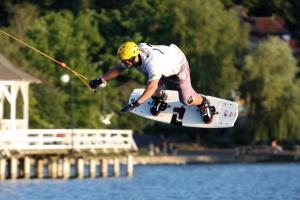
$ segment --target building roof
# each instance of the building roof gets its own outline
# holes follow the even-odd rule
[[[289,33],[289,32],[285,27],[284,29],[283,23],[282,21],[276,20],[272,17],[244,17],[243,19],[251,24],[252,24],[253,30],[257,32],[270,34],[283,33]]]
[[[253,32],[264,34],[290,34],[289,30],[285,28],[285,24],[284,20],[280,19],[277,19],[273,16],[257,17],[253,16],[249,16],[243,6],[239,5],[233,7],[233,8],[237,13],[242,23],[247,23],[251,25],[252,31]]]
[[[27,82],[40,83],[41,81],[39,79],[32,76],[24,72],[17,68],[11,63],[0,53],[0,81],[10,81]]]
[[[277,19],[273,16],[261,17],[255,17],[249,16],[243,6],[239,5],[238,5],[233,7],[233,8],[237,13],[239,17],[242,24],[248,24],[251,26],[251,30],[250,34],[256,38],[263,38],[269,35],[277,35],[281,37],[284,40],[288,42],[290,46],[293,50],[293,52],[299,54],[300,52],[300,48],[297,40],[293,39],[292,38],[291,30],[290,32],[285,26],[285,22],[281,19]]]

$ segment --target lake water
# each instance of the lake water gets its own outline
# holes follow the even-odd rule
[[[300,199],[300,164],[204,164],[200,165],[166,165],[144,166],[135,166],[134,176],[130,178],[124,176],[117,178],[109,178],[60,180],[20,180],[14,181],[8,180],[0,182],[0,200],[58,200],[91,200],[93,199],[102,200],[168,200],[229,199],[235,199],[239,200],[248,199],[283,199],[285,200]]]

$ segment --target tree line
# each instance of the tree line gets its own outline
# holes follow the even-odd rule
[[[287,43],[272,35],[256,45],[249,45],[249,25],[241,24],[236,12],[231,8],[237,3],[243,3],[250,14],[261,15],[265,11],[282,18],[286,20],[291,28],[299,26],[300,20],[296,9],[299,5],[293,1],[276,0],[268,1],[250,1],[246,3],[228,0],[192,0],[188,2],[179,0],[124,0],[120,1],[90,0],[59,1],[51,0],[9,0],[0,2],[1,28],[15,35],[40,50],[58,59],[91,79],[101,75],[118,63],[116,52],[119,46],[125,41],[145,42],[153,44],[169,44],[174,43],[180,47],[186,55],[190,65],[193,86],[199,93],[230,99],[233,93],[239,94],[241,99],[246,99],[245,112],[234,128],[227,130],[200,130],[216,140],[223,133],[233,143],[252,143],[258,141],[266,141],[272,138],[293,142],[300,141],[300,126],[298,114],[300,110],[300,102],[299,80],[295,77],[298,71],[297,60]],[[73,126],[77,128],[129,128],[139,132],[161,131],[156,123],[128,114],[119,115],[118,111],[125,105],[132,90],[145,85],[146,81],[144,75],[135,70],[127,70],[123,76],[108,83],[106,88],[93,93],[71,74],[71,84],[66,84],[61,81],[61,76],[67,72],[35,52],[1,36],[0,44],[1,50],[15,65],[42,80],[41,84],[31,86],[30,99],[30,128],[67,128]],[[108,125],[101,123],[100,117],[114,112],[112,123]],[[179,130],[184,133],[196,131],[188,128]],[[299,38],[298,29],[292,29],[295,36]],[[168,132],[179,131],[169,128]]]

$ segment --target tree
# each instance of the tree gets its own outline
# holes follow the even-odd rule
[[[170,1],[169,4],[177,3],[175,5],[170,5],[171,10],[169,12],[172,19],[168,21],[171,23],[169,33],[167,36],[178,44],[186,54],[189,61],[192,73],[192,78],[195,89],[203,93],[221,97],[228,98],[232,90],[237,90],[240,83],[240,76],[237,64],[241,56],[240,52],[245,50],[247,42],[247,33],[248,29],[240,25],[238,18],[234,12],[225,9],[221,2],[217,1],[210,2],[204,1],[192,1],[188,4],[181,1]]]
[[[248,124],[247,128],[249,132],[253,134],[255,140],[265,140],[275,136],[277,136],[281,139],[288,139],[288,136],[299,137],[298,121],[295,117],[295,113],[299,112],[299,91],[295,84],[295,75],[297,71],[296,61],[288,44],[276,37],[270,37],[270,38],[258,45],[245,59],[245,67],[243,71],[244,75],[244,80],[242,89],[245,96],[250,96],[250,104]]]
[[[32,25],[27,33],[27,40],[31,45],[52,56],[58,60],[66,62],[68,66],[80,72],[88,77],[92,76],[92,68],[94,64],[92,62],[92,56],[96,54],[103,45],[103,40],[97,30],[97,24],[93,20],[93,11],[86,11],[81,13],[75,18],[69,11],[57,12],[59,13],[50,12],[40,18]],[[56,65],[42,56],[38,55],[33,51],[28,49],[24,49],[31,66],[35,68],[37,76],[41,78],[44,83],[35,88],[35,96],[38,102],[36,106],[40,112],[41,118],[46,119],[48,123],[55,127],[69,126],[71,120],[70,105],[71,99],[69,86],[64,86],[60,80],[60,76],[67,71],[62,70]],[[97,99],[97,95],[92,95],[90,90],[71,74],[72,78],[72,85],[74,93],[74,106],[73,115],[75,120],[74,127],[99,127],[98,116],[99,115]],[[51,82],[55,85],[53,88],[45,86]],[[67,117],[58,115],[59,111],[63,111]],[[60,121],[64,121],[64,118],[68,118],[67,123],[62,124]],[[39,76],[44,73],[44,76]]]

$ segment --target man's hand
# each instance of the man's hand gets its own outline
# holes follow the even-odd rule
[[[98,86],[103,85],[107,82],[101,77],[94,79],[89,81],[89,85],[92,89],[96,89]]]
[[[122,112],[129,112],[140,105],[137,101],[134,102],[129,104],[119,111]]]

